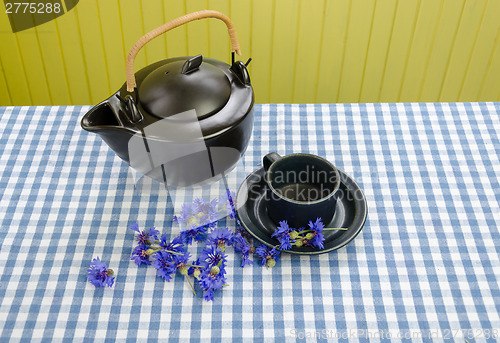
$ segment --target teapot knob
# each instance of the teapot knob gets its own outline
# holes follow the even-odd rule
[[[250,63],[251,59],[251,57],[247,62],[246,64],[241,61],[235,61],[230,68],[231,72],[246,86],[250,86],[251,84],[249,74],[246,67]]]
[[[200,65],[202,64],[203,58],[201,54],[200,54],[186,61],[183,66],[181,73],[184,74],[188,74],[199,69]]]
[[[133,98],[131,95],[126,95],[124,99],[118,94],[116,94],[116,96],[120,101],[122,103],[122,107],[128,118],[132,123],[136,123],[142,120],[143,118],[139,111]]]

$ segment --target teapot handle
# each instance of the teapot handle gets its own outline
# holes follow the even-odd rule
[[[203,11],[194,12],[183,16],[166,23],[147,33],[137,41],[128,53],[126,65],[127,83],[127,91],[132,92],[136,86],[136,81],[134,71],[134,61],[137,54],[142,47],[150,41],[160,35],[172,29],[191,21],[207,18],[216,18],[222,20],[226,24],[230,38],[233,52],[235,52],[239,55],[241,55],[238,39],[235,29],[230,19],[225,15],[219,12],[211,10],[201,10]]]

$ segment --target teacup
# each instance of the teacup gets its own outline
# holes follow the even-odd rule
[[[282,157],[278,153],[272,152],[263,157],[263,163],[266,173],[265,178],[268,188],[267,192],[268,202],[267,212],[270,218],[277,224],[281,221],[286,220],[290,227],[297,229],[306,227],[310,220],[314,221],[318,216],[326,226],[333,218],[336,206],[336,193],[339,189],[340,181],[339,172],[330,162],[316,155],[301,153],[293,154]]]

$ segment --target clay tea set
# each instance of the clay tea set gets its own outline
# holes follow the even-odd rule
[[[241,53],[235,29],[230,19],[219,12],[206,10],[180,17],[153,30],[139,39],[129,52],[126,65],[126,81],[118,91],[85,114],[81,121],[82,129],[98,134],[121,159],[130,165],[132,169],[158,181],[181,187],[211,182],[230,172],[242,157],[252,135],[254,114],[254,93],[247,67],[251,59],[245,62],[235,60],[235,55]],[[362,191],[352,178],[319,156],[301,153],[281,156],[273,152],[263,157],[262,166],[246,177],[239,188],[236,198],[236,207],[242,225],[257,240],[269,246],[276,246],[276,241],[271,235],[280,221],[287,220],[290,226],[302,227],[319,216],[328,227],[346,228],[344,230],[325,232],[324,250],[317,250],[311,247],[294,247],[287,252],[301,254],[319,254],[338,249],[354,239],[363,227],[367,213],[366,199]],[[153,39],[170,30],[191,21],[206,18],[217,18],[227,25],[232,48],[231,64],[198,55],[165,59],[147,66],[134,73],[134,59],[141,48]]]

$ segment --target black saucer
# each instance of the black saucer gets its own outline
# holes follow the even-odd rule
[[[367,212],[367,206],[366,199],[362,191],[353,179],[342,171],[338,169],[340,176],[340,187],[337,193],[337,202],[334,216],[332,220],[326,227],[348,228],[348,230],[336,231],[324,231],[324,249],[320,250],[310,247],[293,247],[285,252],[296,254],[320,254],[332,251],[341,248],[355,238],[362,228],[366,220]],[[278,224],[273,222],[268,216],[266,207],[267,207],[266,191],[267,187],[264,177],[265,173],[264,168],[260,168],[248,176],[240,187],[236,198],[236,206],[238,214],[242,224],[251,235],[260,242],[270,246],[275,246],[280,243],[271,236]],[[317,218],[310,218],[313,220]]]

